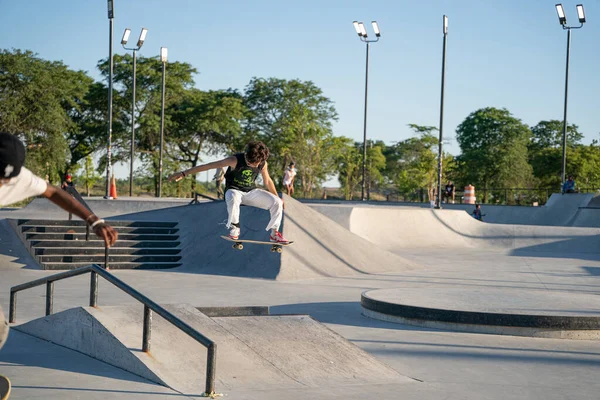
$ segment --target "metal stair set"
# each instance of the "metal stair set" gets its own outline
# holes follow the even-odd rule
[[[42,268],[48,270],[68,270],[95,263],[103,265],[105,261],[105,251],[104,242],[90,231],[89,241],[86,241],[86,227],[84,222],[79,220],[37,220],[19,219],[17,223],[18,233],[26,244],[31,254],[39,263]],[[125,221],[109,221],[110,225],[114,227],[119,233],[119,238],[115,246],[109,249],[108,261],[111,269],[165,269],[179,267],[181,264],[180,245],[177,222]]]

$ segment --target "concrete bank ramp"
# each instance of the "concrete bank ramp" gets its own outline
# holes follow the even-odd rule
[[[232,243],[224,240],[219,236],[229,234],[224,225],[227,219],[225,202],[214,202],[126,215],[118,218],[131,220],[178,221],[182,245],[183,267],[175,271],[279,280],[292,280],[391,272],[399,272],[419,267],[418,265],[390,252],[374,246],[363,238],[334,223],[330,219],[306,205],[285,195],[286,208],[281,229],[285,237],[294,241],[293,245],[284,248],[281,254],[271,252],[268,245],[245,244],[244,249],[240,251],[232,248]],[[269,235],[265,229],[269,220],[269,212],[252,207],[241,207],[241,239],[268,241]]]
[[[329,388],[357,384],[401,383],[410,381],[318,322],[307,316],[208,317],[189,304],[165,305],[168,310],[217,343],[216,390],[220,393],[235,389],[261,389],[317,387],[325,386]],[[92,308],[88,307],[75,308],[17,326],[14,329],[75,350],[150,380],[170,387],[185,394],[200,394],[204,391],[206,368],[206,348],[155,314],[153,318],[150,355],[141,351],[143,310],[141,306],[132,306]]]
[[[492,224],[478,221],[461,210],[429,210],[425,209],[389,207],[351,207],[318,205],[317,209],[354,233],[387,250],[399,252],[405,249],[436,248],[445,248],[452,249],[461,248],[511,250],[516,253],[539,252],[580,253],[600,254],[600,228],[551,227],[524,225]]]
[[[485,204],[481,206],[485,215],[484,220],[489,223],[502,224],[556,226],[571,226],[600,227],[600,209],[592,205],[600,202],[600,197],[594,199],[592,194],[568,194],[564,195],[555,193],[551,195],[547,203],[543,206],[536,207],[528,206],[513,206]],[[429,203],[368,203],[352,202],[336,203],[332,201],[306,200],[305,203],[320,211],[328,208],[332,205],[362,207],[393,207],[399,209],[431,209]],[[443,210],[463,210],[470,215],[476,206],[468,204],[443,204]],[[583,209],[588,209],[587,213],[580,213]],[[336,212],[343,213],[342,209]],[[333,212],[328,209],[328,213]]]

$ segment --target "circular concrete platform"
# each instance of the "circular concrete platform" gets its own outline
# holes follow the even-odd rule
[[[596,295],[531,289],[515,290],[488,288],[472,289],[423,288],[419,289],[383,289],[367,291],[361,295],[361,306],[365,316],[386,321],[418,326],[459,331],[537,337],[593,340],[600,339],[600,296]]]

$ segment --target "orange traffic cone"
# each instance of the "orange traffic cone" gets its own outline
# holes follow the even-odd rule
[[[117,199],[116,180],[114,175],[113,175],[111,180],[109,194],[111,198],[116,199]]]

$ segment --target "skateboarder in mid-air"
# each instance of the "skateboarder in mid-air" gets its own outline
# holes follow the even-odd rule
[[[217,161],[197,166],[184,171],[174,173],[169,177],[169,181],[179,181],[188,175],[217,168],[228,168],[225,177],[226,184],[225,193],[228,215],[227,228],[229,228],[229,239],[238,240],[240,233],[240,226],[239,221],[241,204],[269,210],[271,217],[266,229],[270,234],[271,243],[289,244],[279,231],[283,214],[284,202],[278,196],[275,186],[269,174],[267,160],[269,156],[269,151],[266,145],[259,141],[251,141],[247,145],[244,153],[239,153]],[[264,185],[268,191],[256,188],[255,181],[260,173],[262,176]]]

